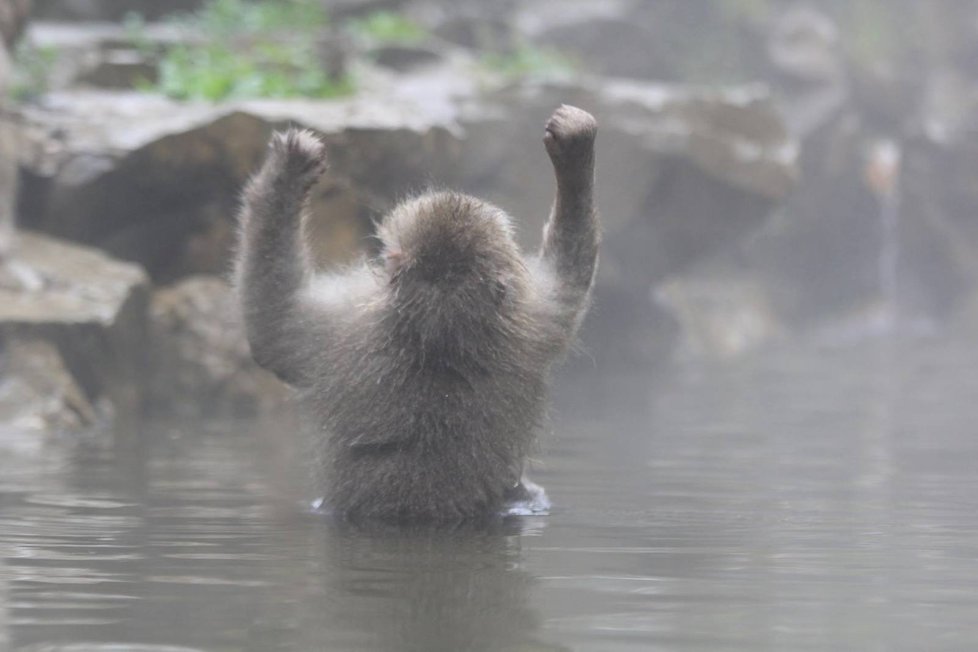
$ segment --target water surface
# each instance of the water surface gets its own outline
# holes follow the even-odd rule
[[[300,510],[296,467],[285,446],[287,425],[188,424],[148,427],[145,448],[120,457],[0,443],[0,552],[0,650],[426,650],[978,650],[978,341],[933,340],[842,349],[792,346],[724,364],[690,361],[652,377],[578,372],[558,383],[553,417],[534,474],[556,504],[550,516],[514,519],[488,531],[357,531]]]

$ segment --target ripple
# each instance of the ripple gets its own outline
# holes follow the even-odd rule
[[[82,643],[60,644],[44,644],[31,645],[27,647],[19,648],[16,652],[205,652],[198,648],[163,645],[124,643]]]

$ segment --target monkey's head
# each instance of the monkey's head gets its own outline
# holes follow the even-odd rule
[[[401,301],[416,303],[418,299],[430,299],[445,303],[459,302],[474,304],[473,309],[498,307],[506,298],[516,298],[526,291],[528,273],[515,240],[510,219],[501,209],[467,195],[445,192],[424,195],[400,204],[384,220],[377,231],[383,244],[382,259],[391,284]]]

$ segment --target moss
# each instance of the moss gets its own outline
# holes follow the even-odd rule
[[[493,53],[484,55],[480,61],[481,68],[509,79],[573,77],[579,72],[579,66],[571,57],[555,49],[523,44],[506,53]]]
[[[59,49],[52,47],[39,47],[26,40],[19,43],[14,56],[14,70],[13,79],[9,89],[11,99],[21,102],[30,101],[50,91],[52,73],[58,62],[60,55]]]
[[[416,44],[429,38],[430,34],[423,26],[400,14],[390,11],[376,11],[364,17],[350,21],[348,28],[354,35],[375,43],[384,44]]]
[[[158,82],[147,86],[175,99],[216,101],[225,99],[302,97],[329,98],[350,94],[355,88],[350,77],[333,77],[323,66],[317,40],[329,26],[329,20],[319,0],[290,0],[251,2],[243,0],[212,0],[198,11],[175,20],[196,37],[184,44],[169,49],[160,60]]]

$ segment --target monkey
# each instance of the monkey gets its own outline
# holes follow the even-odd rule
[[[563,104],[547,121],[543,139],[556,179],[556,194],[538,253],[524,256],[515,241],[512,218],[499,207],[468,195],[450,191],[431,191],[403,201],[382,218],[377,228],[381,251],[344,270],[313,271],[302,231],[310,190],[327,168],[326,145],[311,132],[294,129],[273,134],[266,159],[244,188],[234,275],[247,337],[255,361],[295,388],[315,417],[328,510],[345,521],[374,520],[403,523],[471,521],[501,513],[508,500],[534,493],[536,486],[520,479],[545,410],[551,366],[568,352],[588,305],[597,265],[600,232],[593,194],[597,120],[584,110]]]

